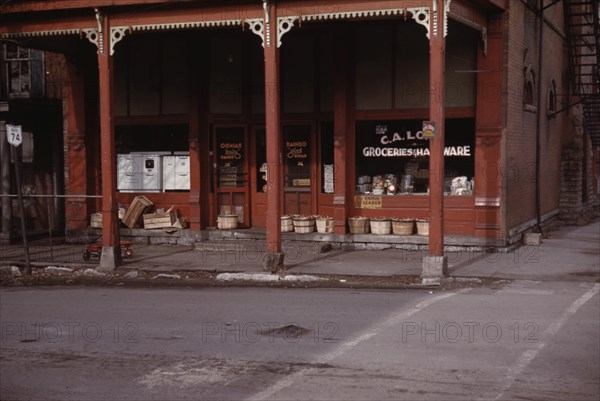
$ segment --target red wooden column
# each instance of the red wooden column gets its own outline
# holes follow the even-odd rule
[[[445,79],[445,47],[443,9],[444,11],[444,0],[433,0],[430,18],[431,27],[430,32],[430,101],[430,120],[436,123],[437,131],[434,139],[430,140],[429,179],[429,204],[430,210],[428,254],[423,260],[422,275],[423,279],[437,278],[447,274],[447,260],[444,256],[444,197],[443,193],[444,187],[444,121],[445,115],[444,111],[445,105],[444,97]],[[437,9],[438,15],[438,27],[434,26],[435,20],[432,13]]]
[[[280,116],[279,50],[277,46],[277,21],[275,4],[265,5],[264,40],[263,40],[265,63],[265,93],[266,135],[267,189],[266,236],[267,253],[263,262],[264,269],[273,272],[283,267],[283,256],[281,242],[281,201],[282,179]]]
[[[102,32],[98,33],[99,94],[100,106],[101,165],[102,179],[102,210],[103,216],[102,221],[103,225],[102,232],[102,251],[98,270],[105,271],[113,270],[121,264],[121,258],[116,199],[116,162],[113,113],[113,60],[110,54],[110,25],[108,16],[99,14],[99,22]]]
[[[206,108],[207,102],[205,98],[206,87],[205,82],[206,72],[205,67],[206,63],[202,59],[201,54],[207,54],[204,37],[199,35],[194,37],[193,41],[188,42],[191,56],[191,72],[189,126],[190,177],[190,192],[189,196],[190,210],[190,229],[199,230],[204,228],[203,214],[207,213],[208,208],[204,207],[208,192],[208,158],[201,155],[208,156],[208,133],[202,131],[207,127],[206,119],[207,113]]]
[[[349,174],[348,157],[352,152],[349,148],[348,133],[350,129],[350,123],[349,119],[350,111],[351,86],[349,69],[350,63],[348,40],[349,33],[346,28],[336,33],[335,37],[336,51],[336,62],[334,68],[334,136],[334,209],[335,233],[346,233],[346,221],[351,198],[348,188],[354,188],[347,183]]]
[[[64,141],[67,147],[66,155],[68,163],[68,180],[66,184],[66,190],[69,195],[88,193],[87,162],[85,140],[85,101],[83,71],[68,60],[64,72],[65,78],[63,89],[63,101]],[[67,230],[76,229],[83,229],[87,227],[88,215],[88,203],[86,198],[66,198],[66,222]]]

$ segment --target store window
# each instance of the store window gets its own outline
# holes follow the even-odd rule
[[[428,194],[429,190],[429,142],[422,137],[422,120],[389,120],[387,121],[362,121],[356,123],[356,194],[393,195]],[[471,195],[474,183],[474,157],[475,131],[473,119],[446,119],[445,134],[445,168],[444,191],[445,195]]]
[[[267,192],[267,183],[268,175],[266,159],[266,131],[263,127],[255,130],[256,151],[255,156],[257,168],[256,171],[256,192]]]
[[[314,87],[315,71],[314,38],[310,35],[300,35],[296,33],[290,33],[288,38],[286,34],[286,45],[281,48],[281,97],[282,111],[285,113],[309,113],[314,111]]]
[[[529,65],[524,70],[524,77],[523,100],[523,110],[531,112],[536,112],[537,110],[535,99],[535,75]]]
[[[284,126],[284,142],[283,146],[284,156],[284,186],[288,188],[309,188],[311,185],[311,158],[312,151],[310,126],[300,125]]]
[[[188,55],[189,51],[187,43],[181,36],[173,35],[160,38],[152,34],[143,34],[128,38],[114,55],[114,103],[116,116],[152,116],[185,114],[189,112],[189,86]]]
[[[555,117],[557,103],[556,96],[556,83],[554,79],[551,79],[549,84],[548,91],[547,106],[547,110],[548,118],[552,118]]]
[[[190,191],[190,163],[187,125],[180,124],[178,125],[142,125],[120,126],[115,127],[115,145],[117,153],[117,190],[121,192],[151,192]]]
[[[243,73],[242,50],[243,41],[241,36],[233,34],[229,35],[211,35],[209,39],[209,86],[208,90],[209,94],[209,109],[211,113],[220,114],[241,114],[243,109],[242,82]]]
[[[234,128],[225,127],[216,129],[215,137],[216,167],[216,183],[219,188],[240,188],[245,186],[246,182],[246,142],[244,129],[235,127]]]
[[[43,52],[23,47],[10,43],[6,43],[3,47],[3,53],[5,77],[2,80],[7,83],[3,89],[9,98],[38,97],[43,96],[44,75],[43,66]]]
[[[333,123],[329,122],[321,123],[320,132],[320,148],[321,170],[321,192],[329,194],[334,192],[334,154]]]
[[[183,124],[169,124],[167,125],[121,125],[115,127],[116,149],[118,154],[135,153],[149,153],[154,152],[160,154],[168,154],[180,152],[189,152],[188,131],[187,125]]]

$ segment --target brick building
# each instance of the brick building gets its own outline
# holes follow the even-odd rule
[[[48,197],[63,193],[64,183],[62,145],[62,129],[63,115],[61,106],[62,70],[64,59],[62,55],[28,48],[11,41],[5,41],[0,48],[0,73],[2,85],[0,89],[0,151],[2,163],[1,173],[2,193],[6,195],[14,195],[16,186],[14,173],[15,157],[19,160],[21,175],[21,183],[24,200],[25,227],[30,232],[48,232],[48,228],[64,229],[64,209],[61,201]],[[14,239],[15,228],[20,226],[12,221],[20,217],[15,197],[3,196],[0,208],[2,217],[0,225],[0,242],[9,243]],[[16,155],[11,155],[10,147],[6,141],[6,124],[22,126],[24,144],[16,149]]]
[[[103,243],[108,255],[118,242],[117,203],[128,204],[141,193],[159,207],[175,206],[195,233],[214,225],[221,211],[236,213],[241,227],[266,227],[268,253],[277,256],[281,250],[280,215],[289,214],[333,216],[336,234],[349,241],[348,218],[353,216],[429,219],[430,233],[427,242],[431,258],[443,257],[444,235],[457,245],[506,247],[519,241],[524,232],[538,230],[561,219],[571,223],[591,215],[598,200],[598,125],[593,111],[598,97],[598,10],[595,1],[569,2],[500,0],[346,1],[186,1],[139,0],[75,2],[13,1],[2,5],[0,35],[3,40],[65,54],[63,105],[65,193],[103,196],[102,200],[67,198],[65,224],[70,235],[86,232],[91,212],[103,211]],[[163,164],[180,158],[190,168],[170,182]],[[102,258],[105,265],[118,265],[118,256]],[[427,127],[436,127],[435,138],[424,139]],[[394,239],[395,246],[415,241]]]

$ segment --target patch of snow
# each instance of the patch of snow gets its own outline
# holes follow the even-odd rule
[[[264,282],[276,282],[280,281],[293,282],[312,282],[326,280],[326,279],[315,276],[307,275],[288,275],[280,277],[280,276],[271,274],[263,273],[221,273],[215,278],[220,281],[227,281],[240,280]]]
[[[87,268],[83,273],[84,275],[89,276],[96,276],[96,277],[100,276],[104,276],[104,273],[102,273],[90,268]]]
[[[174,274],[167,274],[161,273],[153,277],[152,278],[152,279],[163,278],[169,278],[180,279],[181,277],[180,275]]]
[[[288,275],[281,278],[285,281],[302,282],[312,282],[326,280],[325,278],[309,275]]]
[[[456,282],[465,283],[482,283],[482,280],[478,278],[470,277],[454,277],[454,281]]]
[[[12,274],[16,276],[20,276],[21,274],[20,269],[16,266],[0,266],[0,272],[8,273]]]
[[[136,270],[132,271],[131,271],[125,274],[124,277],[131,278],[137,278],[139,274],[138,271],[134,271]]]
[[[44,269],[45,272],[54,273],[72,273],[73,271],[73,269],[62,267],[53,266],[49,266],[45,268]]]
[[[269,282],[275,282],[279,281],[279,276],[263,273],[250,274],[246,273],[221,273],[217,275],[216,279],[220,281],[246,280],[250,281]]]

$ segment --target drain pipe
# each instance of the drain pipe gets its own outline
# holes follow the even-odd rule
[[[544,38],[543,34],[544,30],[544,7],[543,0],[539,0],[538,12],[539,24],[539,32],[538,61],[537,108],[536,131],[536,143],[535,166],[535,178],[536,226],[537,233],[542,233],[541,222],[541,165],[541,143],[540,138],[541,134],[542,114],[542,104],[543,50],[543,42]]]

